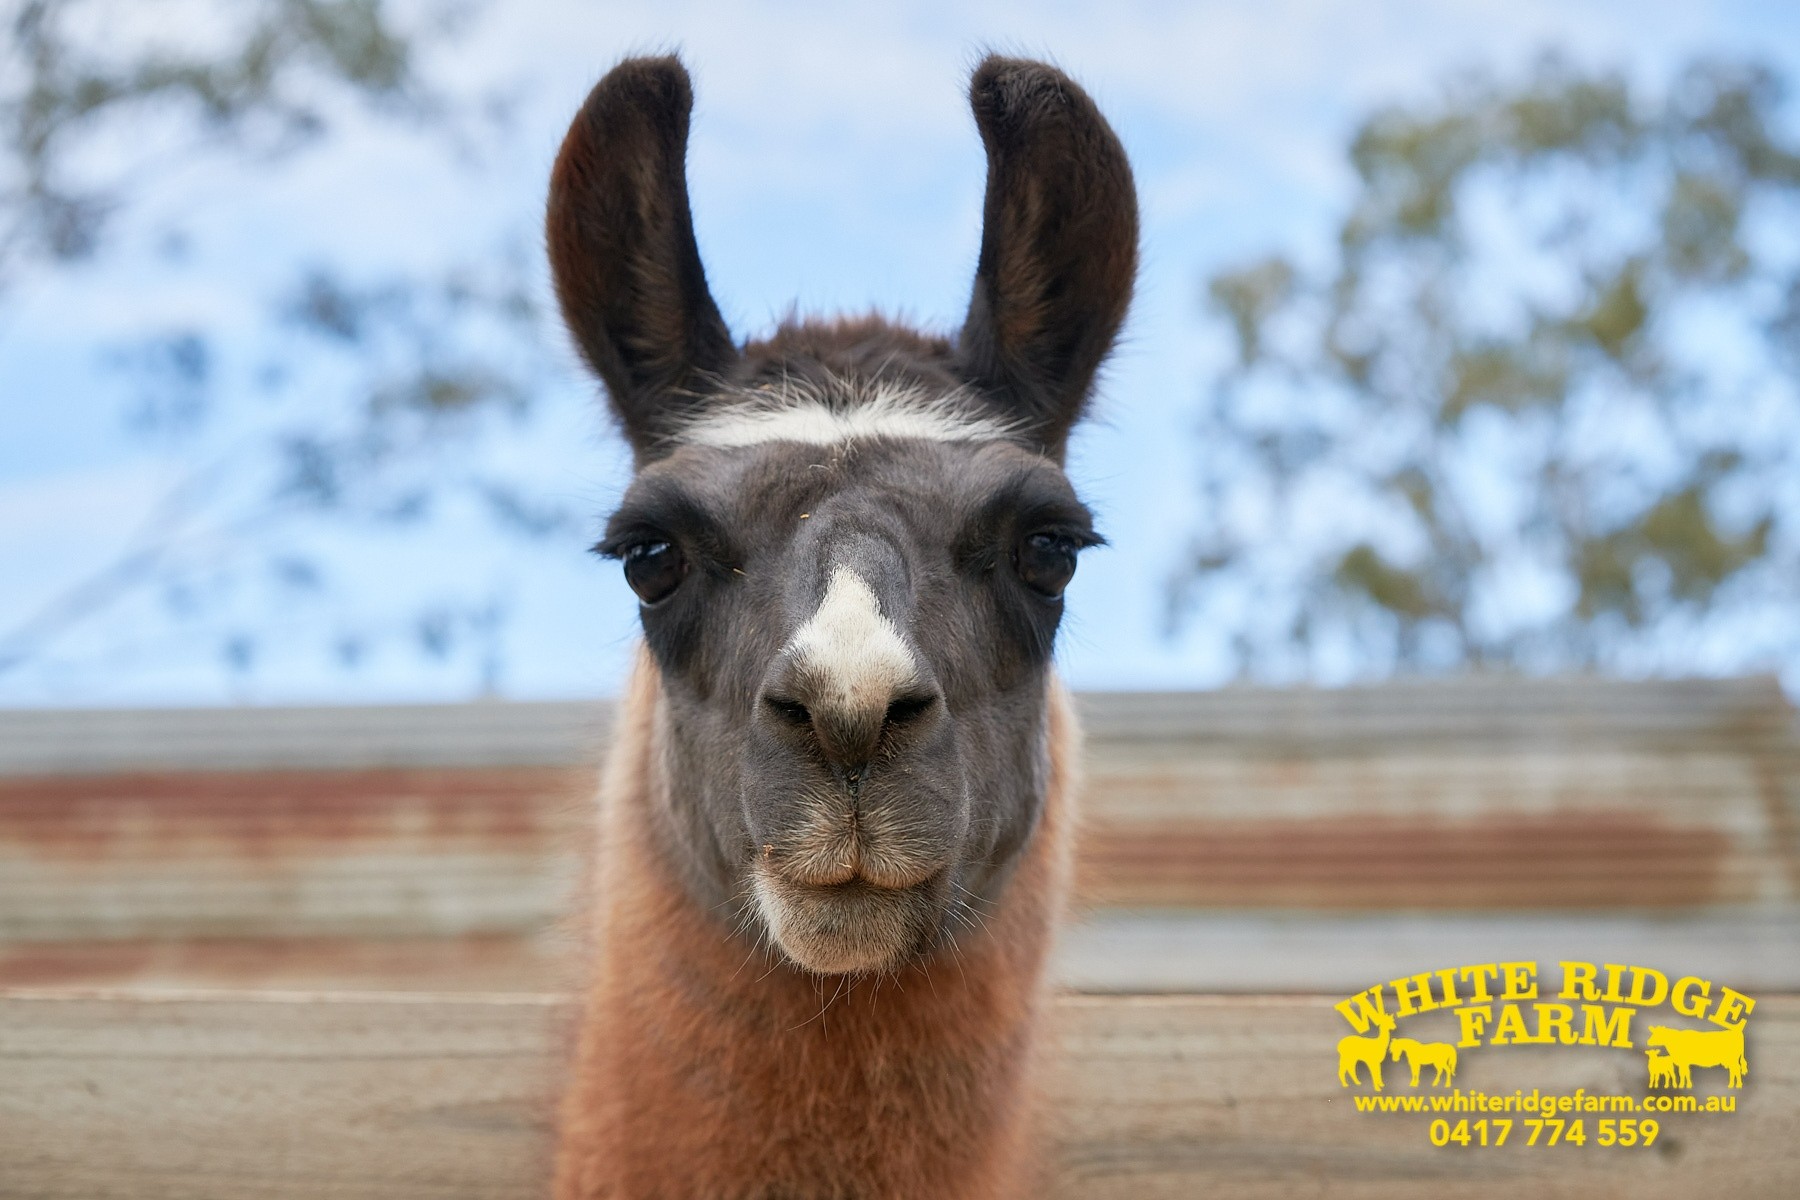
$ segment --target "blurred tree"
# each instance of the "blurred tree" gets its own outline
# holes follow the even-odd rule
[[[229,348],[207,327],[152,328],[106,355],[128,383],[128,424],[142,436],[183,439],[196,468],[153,507],[124,553],[0,637],[0,674],[39,658],[57,639],[132,595],[160,594],[167,612],[212,640],[229,671],[252,672],[274,624],[289,641],[294,602],[328,595],[332,572],[307,528],[415,524],[465,498],[507,531],[530,537],[570,531],[575,516],[477,455],[441,453],[448,444],[487,437],[495,422],[521,423],[552,372],[523,251],[484,253],[477,266],[370,276],[362,264],[298,263],[272,294],[253,298],[267,313],[253,369],[225,365],[252,353],[240,330]],[[0,43],[0,302],[9,288],[116,250],[113,233],[150,183],[202,161],[236,163],[257,174],[303,151],[325,147],[348,120],[398,121],[471,159],[471,97],[448,98],[421,78],[421,49],[456,35],[470,14],[467,3],[397,5],[380,0],[203,0],[183,5],[111,0],[29,0],[14,7]],[[396,623],[391,613],[340,614],[316,634],[319,651],[354,666],[377,640],[406,640],[430,658],[469,650],[489,687],[497,677],[504,598],[482,590],[435,598]],[[187,231],[163,228],[161,242],[184,245]],[[298,391],[305,402],[283,409],[276,400]]]
[[[1310,271],[1281,256],[1215,275],[1207,294],[1234,337],[1235,357],[1214,379],[1201,421],[1203,507],[1199,529],[1170,588],[1170,621],[1228,630],[1240,671],[1265,677],[1344,676],[1475,667],[1673,671],[1767,668],[1800,659],[1800,148],[1780,131],[1781,85],[1767,69],[1714,62],[1692,66],[1654,100],[1615,75],[1588,75],[1548,58],[1518,87],[1481,80],[1454,87],[1440,103],[1377,112],[1360,126],[1349,149],[1358,190],[1322,269]]]
[[[380,0],[255,0],[209,11],[219,43],[204,51],[171,38],[166,18],[195,20],[167,3],[129,6],[88,0],[25,0],[14,8],[0,53],[6,83],[0,94],[0,286],[22,259],[73,260],[95,253],[108,216],[124,205],[146,169],[180,165],[199,150],[227,145],[277,153],[323,137],[330,130],[324,111],[335,92],[346,90],[397,112],[428,116],[436,107],[414,77],[411,38],[394,27]],[[98,171],[86,152],[95,141],[119,130],[123,121],[139,139],[144,162],[109,154]],[[180,137],[174,154],[157,138],[143,139],[144,127],[172,119]]]

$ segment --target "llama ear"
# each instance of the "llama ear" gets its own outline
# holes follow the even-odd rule
[[[1138,221],[1132,174],[1122,146],[1090,98],[1058,69],[1030,61],[990,56],[974,72],[969,95],[989,161],[983,234],[970,308],[958,343],[962,369],[972,381],[993,392],[1054,458],[1061,459],[1069,432],[1084,408],[1098,368],[1112,346],[1130,300],[1136,270]]]
[[[639,459],[649,454],[703,402],[706,381],[723,373],[738,357],[729,332],[709,292],[694,235],[685,177],[685,156],[693,91],[680,60],[671,57],[625,59],[596,84],[566,135],[552,172],[546,226],[549,257],[563,317],[585,360],[605,383],[614,409]]]

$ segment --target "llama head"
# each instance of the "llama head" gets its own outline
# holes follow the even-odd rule
[[[675,58],[628,59],[601,80],[574,121],[553,171],[546,230],[558,297],[579,351],[601,379],[636,460],[636,474],[599,548],[622,560],[662,682],[659,737],[669,792],[658,835],[695,900],[761,927],[794,965],[819,973],[883,972],[934,952],[1001,890],[1038,826],[1047,772],[1046,715],[1052,645],[1078,551],[1100,540],[1061,468],[1066,443],[1126,311],[1136,266],[1136,206],[1129,168],[1118,141],[1088,97],[1058,70],[992,56],[975,71],[970,96],[989,162],[984,229],[969,313],[955,338],[928,336],[877,319],[786,325],[766,341],[736,346],[709,294],[691,226],[684,166],[691,88]]]

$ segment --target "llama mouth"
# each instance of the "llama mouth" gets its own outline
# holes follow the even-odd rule
[[[810,885],[787,880],[759,865],[751,877],[757,907],[776,944],[793,963],[804,970],[821,975],[869,974],[895,970],[931,944],[943,911],[938,889],[932,882],[901,888],[880,887],[860,879],[831,885]]]

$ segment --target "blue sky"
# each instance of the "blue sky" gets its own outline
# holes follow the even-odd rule
[[[255,405],[239,405],[203,438],[160,442],[130,435],[120,417],[130,398],[100,360],[103,346],[188,321],[256,340],[272,293],[307,261],[426,271],[533,243],[548,165],[569,117],[598,75],[625,53],[678,47],[697,81],[690,175],[697,232],[716,298],[739,336],[766,331],[784,311],[880,308],[948,329],[961,317],[979,234],[983,160],[963,96],[967,72],[985,46],[1054,59],[1090,89],[1121,134],[1138,172],[1146,256],[1138,299],[1091,424],[1077,437],[1070,471],[1114,544],[1086,559],[1072,591],[1062,670],[1080,688],[1167,688],[1217,684],[1228,670],[1221,646],[1203,628],[1162,636],[1162,591],[1193,509],[1191,423],[1204,376],[1226,347],[1200,308],[1201,281],[1209,271],[1281,248],[1321,254],[1352,183],[1342,150],[1358,116],[1379,103],[1427,98],[1460,71],[1516,73],[1546,48],[1656,82],[1696,53],[1761,56],[1800,80],[1800,8],[1782,4],[1517,0],[1450,4],[1331,2],[843,5],[506,0],[426,58],[425,75],[453,95],[507,94],[516,106],[510,130],[463,153],[415,130],[349,112],[326,145],[275,166],[217,157],[157,175],[115,225],[113,251],[88,268],[26,274],[0,302],[0,632],[115,557],[149,506],[200,461],[225,460],[263,425]],[[336,592],[326,608],[252,613],[266,645],[254,674],[236,677],[220,665],[217,630],[173,623],[153,597],[128,598],[0,681],[0,705],[74,705],[466,698],[480,676],[467,656],[436,664],[396,644],[345,670],[319,649],[333,619],[397,623],[430,596],[489,587],[507,606],[501,694],[518,698],[606,694],[615,689],[636,619],[618,571],[581,553],[582,541],[520,543],[453,513],[409,541],[312,531],[309,545],[335,563]],[[598,521],[623,484],[622,460],[573,357],[559,339],[545,349],[549,393],[533,426],[470,452],[509,462]],[[205,37],[209,5],[175,3],[163,17],[165,34]],[[173,258],[156,235],[178,215],[193,243]],[[224,481],[213,502],[227,511],[241,482]],[[95,147],[97,166],[142,144]]]

